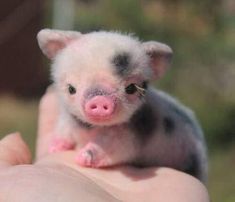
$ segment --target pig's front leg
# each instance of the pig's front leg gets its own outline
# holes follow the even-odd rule
[[[77,155],[76,157],[76,161],[79,165],[87,167],[94,167],[96,168],[101,167],[105,167],[119,164],[127,162],[130,162],[135,157],[137,152],[136,151],[137,148],[134,147],[134,142],[131,137],[130,134],[121,134],[115,133],[117,134],[110,134],[100,135],[98,136],[94,139],[90,141],[83,147],[79,150]]]
[[[112,161],[109,155],[107,155],[107,153],[101,146],[94,142],[89,142],[79,151],[77,156],[76,157],[76,161],[79,165],[87,167],[104,167],[112,164]]]
[[[54,132],[50,141],[49,148],[49,153],[53,153],[62,151],[71,150],[75,148],[75,141],[73,138],[73,133],[75,133],[75,128],[73,127],[73,123],[67,117],[63,116],[62,115],[59,119],[58,124]]]
[[[60,137],[56,134],[54,134],[54,136],[50,143],[49,148],[49,153],[53,153],[63,151],[70,150],[74,149],[75,145],[75,143],[66,137]]]

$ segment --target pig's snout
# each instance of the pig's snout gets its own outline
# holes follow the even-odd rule
[[[85,104],[85,112],[87,116],[93,119],[98,120],[105,120],[111,117],[114,112],[115,108],[115,103],[113,99],[107,96],[95,96],[87,101]]]

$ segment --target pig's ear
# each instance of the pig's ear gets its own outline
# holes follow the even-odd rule
[[[153,79],[156,79],[161,78],[161,77],[165,72],[170,64],[173,53],[172,49],[167,45],[159,42],[153,41],[150,41],[142,43],[142,46],[146,53],[150,59],[150,65],[152,69],[153,73]]]
[[[42,51],[49,59],[53,59],[57,54],[58,52],[64,48],[72,41],[77,39],[82,36],[82,34],[78,32],[74,31],[64,31],[48,29],[44,29],[40,31],[37,36],[38,43]]]

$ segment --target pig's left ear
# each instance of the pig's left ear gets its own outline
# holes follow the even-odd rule
[[[149,56],[150,60],[150,65],[152,69],[153,73],[153,79],[156,79],[161,78],[161,77],[165,72],[170,64],[173,53],[172,49],[168,46],[162,43],[161,43],[154,41],[150,41],[142,43],[142,46],[148,56]]]
[[[49,29],[44,29],[40,31],[37,36],[38,43],[42,51],[49,59],[53,59],[57,54],[58,52],[64,48],[72,41],[77,39],[83,35],[79,32],[73,31],[65,31]]]

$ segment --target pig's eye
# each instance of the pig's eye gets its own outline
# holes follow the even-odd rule
[[[75,86],[74,88],[70,83],[68,86],[68,90],[71,95],[75,94],[76,92]]]
[[[132,83],[133,84],[128,85],[125,89],[126,93],[129,94],[134,94],[137,90],[136,85]]]

